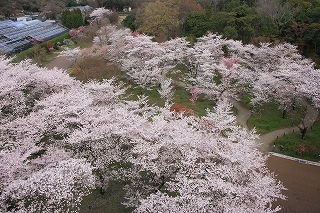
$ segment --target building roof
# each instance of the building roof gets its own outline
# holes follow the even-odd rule
[[[38,20],[26,21],[12,22],[14,21],[5,20],[7,21],[0,21],[0,54],[10,55],[21,51],[33,46],[35,40],[36,41],[43,42],[51,39],[65,33],[69,31],[69,29],[59,24],[53,24],[49,22],[42,22]]]

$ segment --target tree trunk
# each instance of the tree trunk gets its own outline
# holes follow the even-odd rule
[[[308,127],[305,127],[300,129],[301,134],[301,138],[304,139],[306,138],[306,135]]]
[[[296,108],[296,101],[294,100],[292,104],[292,110],[295,110]]]
[[[164,186],[165,182],[165,177],[162,175],[160,178],[161,182],[159,186],[158,187],[158,191]]]
[[[285,108],[282,113],[282,118],[284,119],[286,115],[287,111]]]
[[[104,179],[103,175],[99,172],[99,177],[101,185],[100,189],[100,193],[102,196],[105,192],[104,185]]]

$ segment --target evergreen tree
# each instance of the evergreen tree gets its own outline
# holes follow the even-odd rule
[[[136,27],[135,22],[136,18],[135,14],[131,14],[127,16],[126,17],[122,22],[125,27],[129,28],[133,31],[137,30],[136,29]]]
[[[68,28],[78,28],[80,26],[84,25],[84,23],[82,15],[80,9],[76,9],[71,11],[70,10],[66,10],[62,12],[61,18],[62,24]]]

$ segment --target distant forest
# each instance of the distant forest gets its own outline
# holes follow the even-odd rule
[[[165,1],[153,1],[150,3],[142,5],[124,20],[124,25],[131,28],[133,30],[137,30],[143,33],[159,36],[163,34],[165,28],[167,32],[167,37],[187,36],[191,41],[207,33],[208,31],[220,34],[229,39],[241,40],[245,44],[252,43],[257,45],[261,42],[281,42],[286,41],[298,46],[300,51],[305,55],[309,57],[313,57],[320,54],[320,0],[249,0],[245,1],[235,0],[196,0],[176,1],[167,0]],[[167,6],[166,23],[154,18],[156,14],[160,15],[160,10]],[[177,8],[176,13],[174,14],[170,8]],[[149,16],[153,16],[152,22],[149,22]],[[200,9],[195,3],[201,4]],[[159,21],[158,25],[153,22]],[[164,27],[164,23],[169,26]]]

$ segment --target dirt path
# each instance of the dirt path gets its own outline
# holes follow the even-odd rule
[[[55,67],[59,69],[63,69],[65,70],[69,69],[72,66],[73,62],[66,59],[66,57],[57,57],[54,59],[45,66],[49,69],[53,69]]]
[[[237,112],[237,117],[236,121],[242,126],[247,129],[248,129],[247,122],[251,115],[251,111],[241,102],[234,100],[236,99],[230,98],[230,101],[235,108],[236,108]]]

